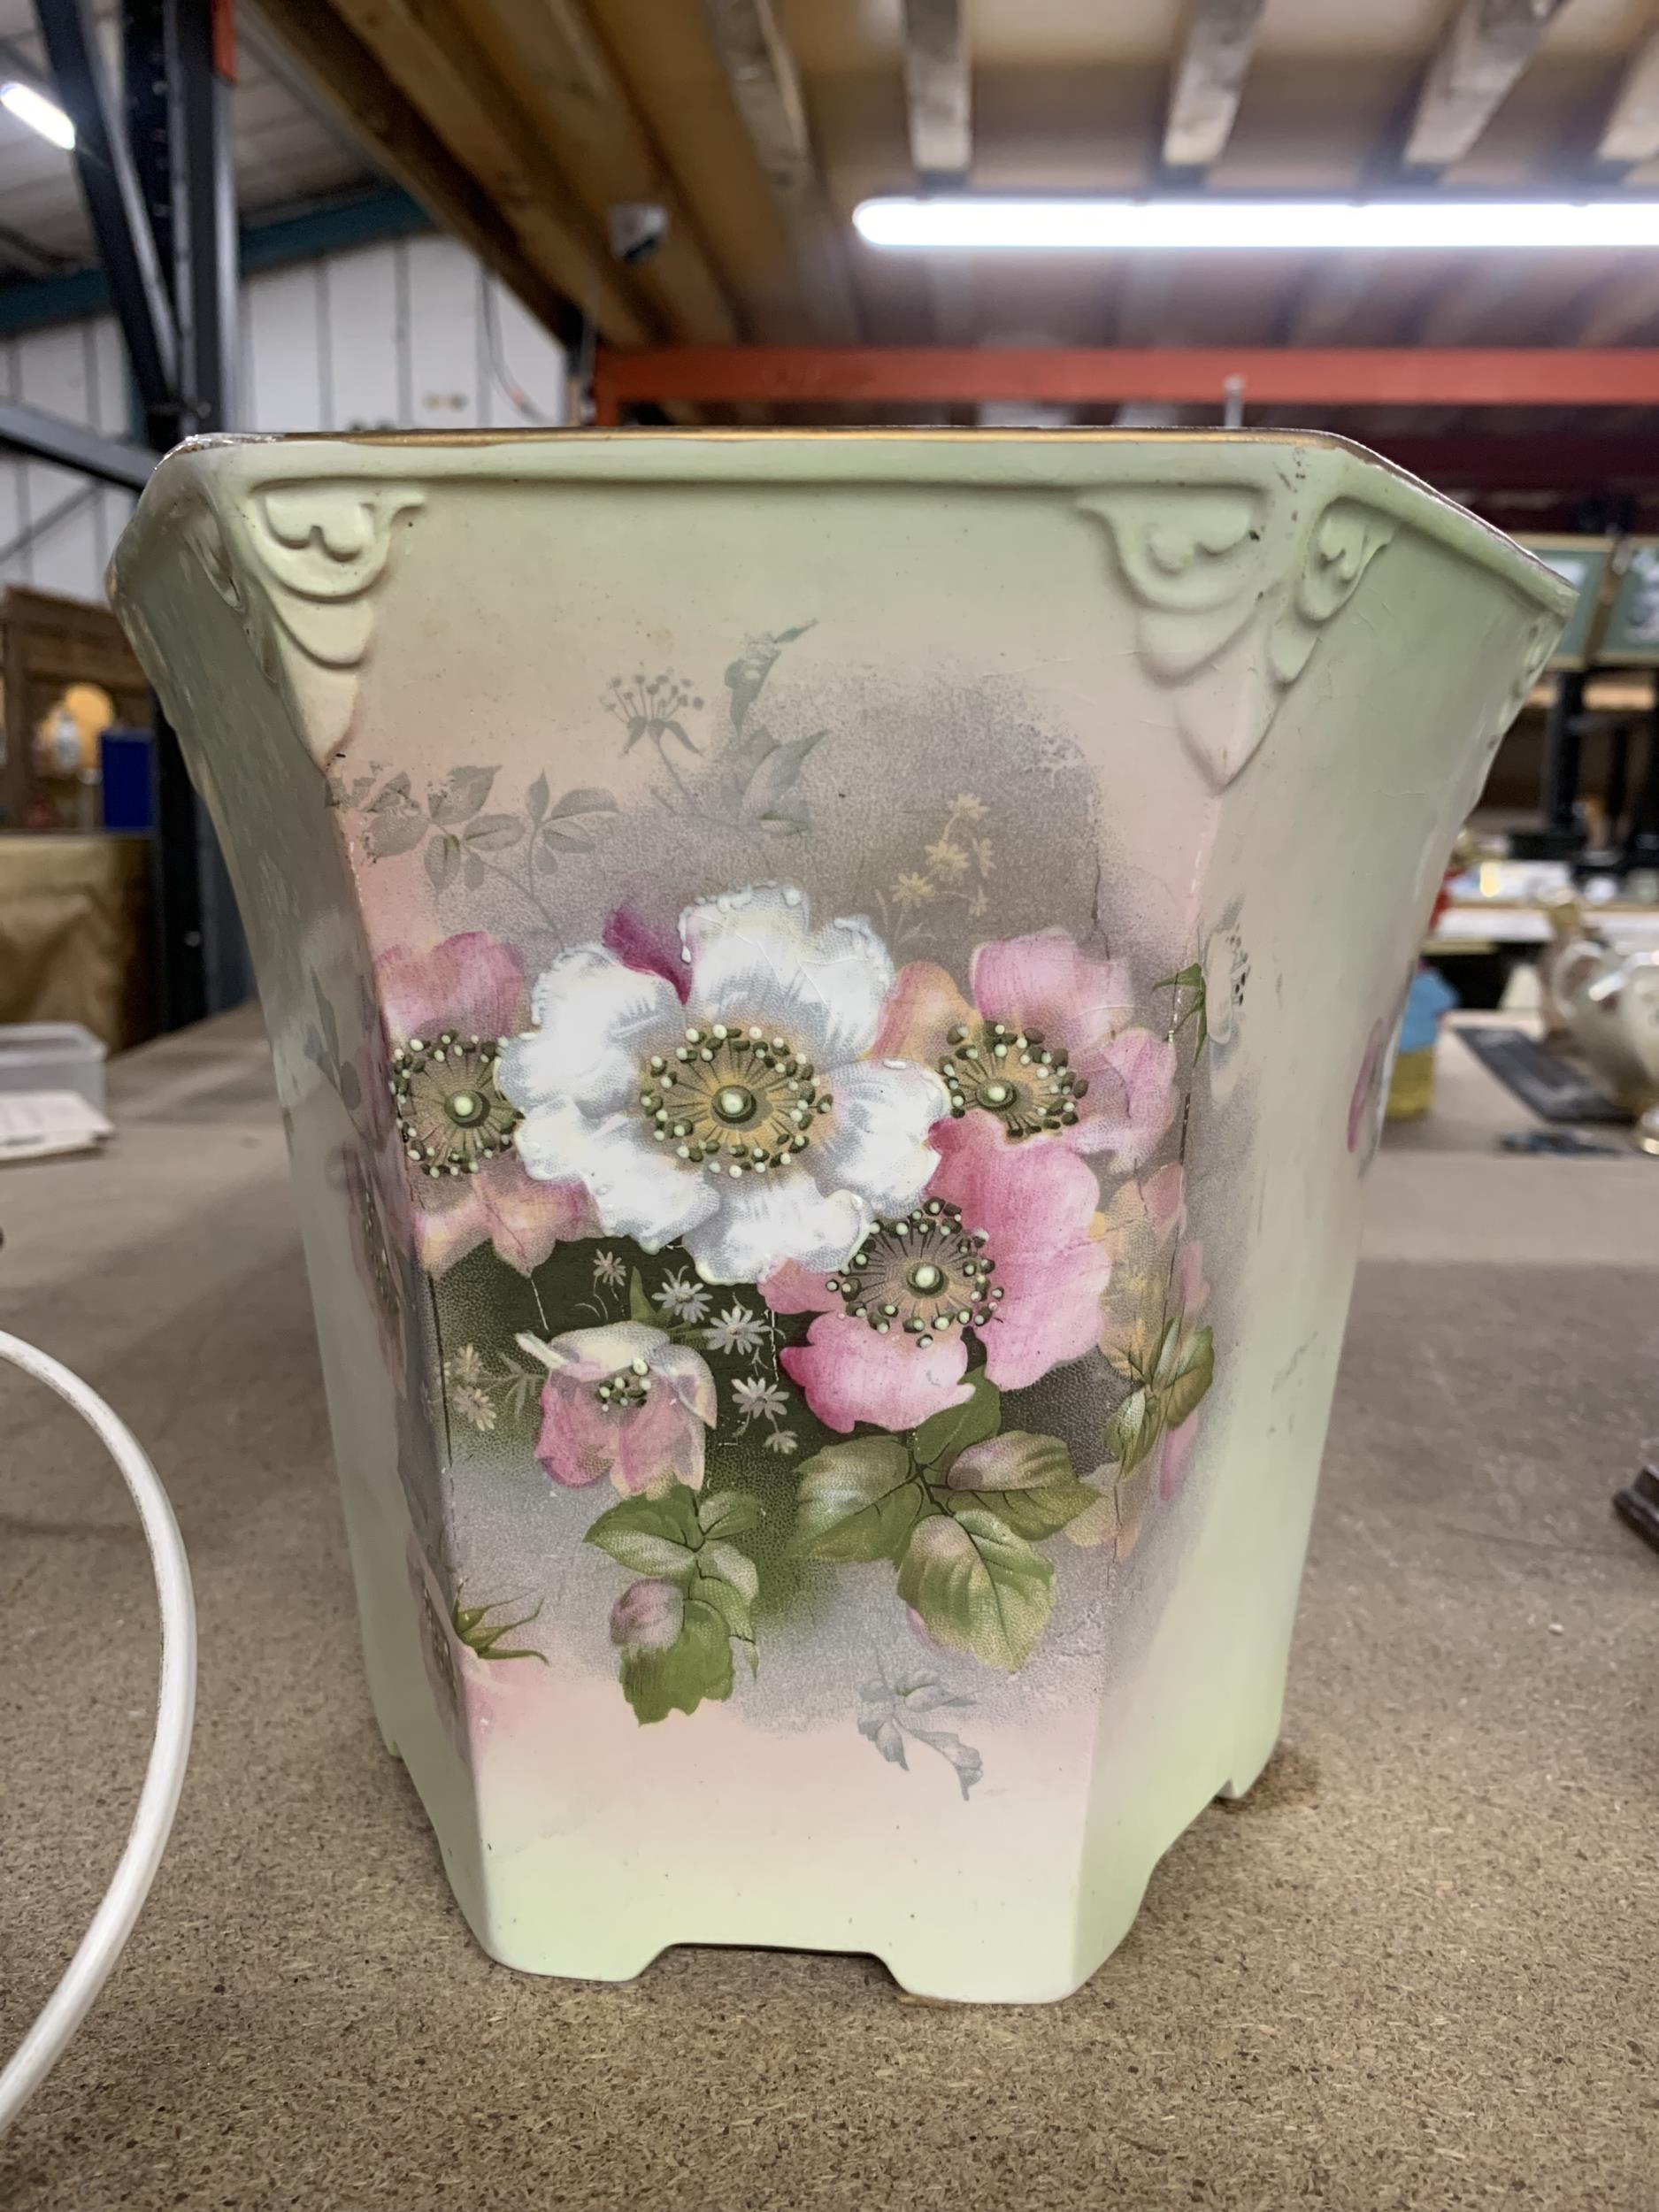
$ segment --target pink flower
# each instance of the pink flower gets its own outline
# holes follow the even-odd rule
[[[392,1087],[401,1145],[411,1164],[414,1231],[422,1264],[439,1274],[487,1240],[509,1264],[527,1274],[546,1261],[557,1244],[598,1233],[581,1185],[534,1182],[523,1170],[511,1140],[518,1117],[496,1081],[497,1046],[527,1021],[529,1006],[518,952],[480,932],[452,936],[423,956],[396,947],[376,962],[376,986],[393,1056]]]
[[[603,925],[601,944],[626,965],[637,971],[657,975],[669,983],[682,1003],[688,995],[690,978],[686,965],[680,959],[679,941],[675,933],[655,928],[631,907],[622,906],[612,910]]]
[[[818,1278],[794,1265],[777,1271],[760,1287],[775,1311],[817,1311],[805,1344],[783,1351],[780,1361],[820,1421],[844,1432],[860,1420],[902,1431],[964,1399],[969,1332],[983,1345],[987,1378],[1001,1388],[1019,1388],[1093,1348],[1101,1334],[1101,1299],[1111,1272],[1094,1171],[1064,1145],[1010,1145],[991,1115],[972,1115],[933,1133],[941,1160],[924,1201],[900,1220],[879,1220],[841,1273]]]
[[[1388,1032],[1380,1018],[1370,1031],[1350,1097],[1347,1124],[1347,1148],[1351,1155],[1365,1148],[1363,1164],[1368,1164],[1379,1144],[1384,1110],[1383,1079],[1387,1059]]]
[[[1135,1169],[1149,1157],[1171,1122],[1176,1102],[1174,1042],[1132,1025],[1133,994],[1124,964],[1085,953],[1065,931],[1053,929],[978,947],[971,967],[972,1005],[943,969],[926,962],[903,968],[888,1000],[876,1050],[938,1068],[950,1093],[954,1115],[994,1123],[1012,1141],[1055,1135],[1076,1153],[1106,1156],[1118,1170]]]
[[[551,1480],[566,1486],[587,1486],[608,1475],[621,1494],[657,1494],[677,1481],[696,1490],[703,1482],[705,1432],[717,1419],[716,1389],[710,1371],[698,1352],[674,1344],[664,1331],[644,1325],[623,1322],[564,1333],[549,1342],[524,1333],[518,1343],[549,1370],[541,1394],[542,1421],[535,1454]]]
[[[609,1625],[612,1643],[629,1650],[654,1650],[670,1647],[680,1635],[684,1615],[684,1594],[676,1584],[664,1579],[646,1578],[632,1583],[612,1606]]]

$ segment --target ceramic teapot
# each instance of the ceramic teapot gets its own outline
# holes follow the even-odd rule
[[[1542,963],[1541,982],[1548,1029],[1569,1037],[1598,1071],[1619,1102],[1640,1113],[1659,1101],[1659,949],[1625,949],[1612,945],[1598,926],[1586,920],[1580,902],[1568,895],[1553,902],[1548,911],[1555,939]]]
[[[1569,588],[1477,518],[1337,439],[1284,433],[663,433],[203,441],[160,464],[116,556],[114,599],[221,832],[250,937],[288,1132],[375,1712],[427,1807],[459,1902],[485,1947],[518,1968],[618,1979],[683,1940],[864,1951],[930,1996],[1028,2001],[1071,1991],[1125,1935],[1156,1859],[1214,1794],[1248,1788],[1276,1740],[1297,1588],[1351,1280],[1387,1040],[1454,834],[1572,604]]]

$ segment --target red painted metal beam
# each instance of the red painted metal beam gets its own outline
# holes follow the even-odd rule
[[[803,403],[947,404],[998,401],[1097,405],[1126,402],[1221,405],[1229,379],[1240,379],[1247,405],[1389,406],[1659,406],[1659,349],[1347,349],[782,348],[738,347],[601,352],[595,365],[594,393],[597,421],[614,422],[622,403],[645,402]]]

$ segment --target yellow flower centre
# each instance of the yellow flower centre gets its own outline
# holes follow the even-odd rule
[[[434,1179],[477,1173],[489,1160],[511,1148],[519,1115],[501,1092],[495,1080],[500,1043],[446,1029],[432,1040],[412,1039],[393,1049],[390,1087],[399,1134],[413,1169]]]
[[[611,1412],[626,1413],[636,1410],[646,1402],[652,1386],[649,1363],[642,1357],[636,1357],[630,1364],[595,1385],[595,1395],[601,1407]]]
[[[833,1099],[818,1084],[813,1066],[786,1040],[753,1025],[691,1025],[672,1053],[653,1054],[641,1070],[639,1104],[654,1136],[688,1165],[733,1177],[778,1171],[806,1149],[816,1118],[831,1111]]]
[[[1087,1082],[1071,1072],[1065,1049],[1046,1048],[1040,1032],[995,1021],[957,1024],[947,1033],[950,1052],[939,1064],[939,1071],[945,1083],[953,1116],[959,1118],[976,1109],[999,1118],[1010,1141],[1057,1131],[1078,1122],[1078,1102],[1087,1094]]]
[[[841,1295],[849,1316],[864,1320],[876,1333],[903,1334],[923,1349],[953,1329],[987,1326],[1003,1294],[991,1280],[995,1263],[987,1251],[985,1233],[964,1230],[959,1209],[931,1198],[902,1219],[878,1222],[841,1274],[827,1279],[827,1287]]]

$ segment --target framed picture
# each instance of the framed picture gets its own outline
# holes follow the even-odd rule
[[[1615,542],[1612,538],[1558,534],[1520,538],[1519,542],[1555,572],[1577,588],[1578,596],[1572,617],[1547,666],[1552,670],[1580,671],[1587,664],[1595,629],[1597,612]],[[1659,634],[1655,633],[1655,652],[1659,655]]]
[[[1635,538],[1624,541],[1624,562],[1597,657],[1607,664],[1659,664],[1659,538]]]

